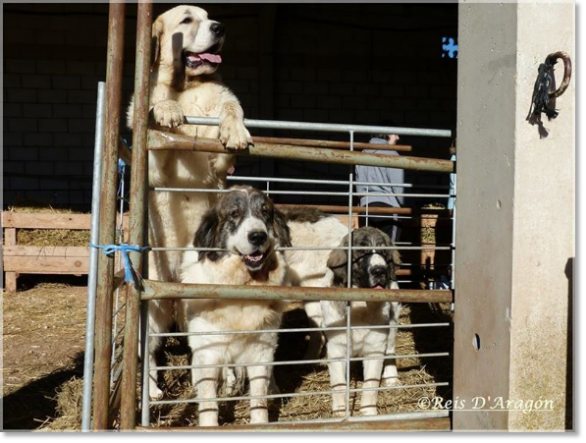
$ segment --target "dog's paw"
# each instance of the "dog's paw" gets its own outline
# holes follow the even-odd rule
[[[378,415],[377,407],[375,406],[368,406],[370,407],[365,407],[360,409],[361,415],[364,416],[374,416]]]
[[[163,391],[156,386],[151,385],[149,389],[149,398],[152,400],[158,400],[162,399],[164,394]]]
[[[183,124],[184,117],[183,112],[179,103],[173,100],[164,100],[154,105],[153,110],[153,116],[156,123],[163,127],[173,128],[178,127]]]
[[[253,144],[251,136],[241,120],[231,118],[227,118],[222,120],[219,126],[220,133],[219,138],[220,142],[228,149],[244,149]]]

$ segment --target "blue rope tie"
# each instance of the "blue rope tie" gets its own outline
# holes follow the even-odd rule
[[[128,251],[141,252],[150,248],[146,247],[142,247],[137,245],[121,244],[97,245],[90,243],[90,247],[101,249],[105,255],[111,255],[118,251],[122,253],[123,260],[125,271],[125,282],[132,282],[134,281],[132,272],[133,268],[128,255]]]

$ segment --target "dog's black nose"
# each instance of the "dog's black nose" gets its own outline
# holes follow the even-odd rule
[[[248,238],[250,243],[256,246],[260,246],[264,244],[267,240],[267,236],[266,232],[262,231],[253,231],[248,234]]]
[[[211,24],[210,28],[211,32],[215,34],[218,37],[220,37],[224,35],[225,33],[225,26],[218,22],[215,22]]]
[[[387,268],[384,266],[375,266],[369,269],[369,271],[372,276],[376,278],[386,277],[387,272]]]

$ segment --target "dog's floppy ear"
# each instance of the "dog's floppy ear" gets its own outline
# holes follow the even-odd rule
[[[152,27],[151,48],[151,67],[153,67],[159,62],[160,56],[160,52],[161,40],[163,35],[164,29],[164,25],[163,21],[160,17],[155,20]]]
[[[214,209],[209,209],[204,215],[201,223],[197,231],[196,231],[193,243],[194,247],[199,248],[209,248],[218,247],[219,233],[219,213]],[[206,257],[213,261],[217,260],[220,256],[221,253],[217,251],[201,251],[199,254],[199,259]]]
[[[336,249],[331,252],[328,259],[327,264],[328,268],[330,268],[334,274],[334,286],[345,286],[347,283],[347,261],[348,263],[347,250],[345,249]],[[346,235],[338,247],[348,247],[348,235]]]
[[[286,222],[286,219],[283,213],[276,209],[274,209],[273,228],[276,236],[279,242],[280,246],[287,247],[292,247],[291,241],[290,230]]]

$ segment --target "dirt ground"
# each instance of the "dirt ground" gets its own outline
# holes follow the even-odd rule
[[[58,415],[56,398],[61,385],[73,379],[82,377],[87,295],[87,289],[82,286],[71,286],[60,283],[42,283],[31,289],[24,290],[11,294],[3,293],[3,362],[2,373],[3,379],[4,429],[23,430],[37,429]]]

